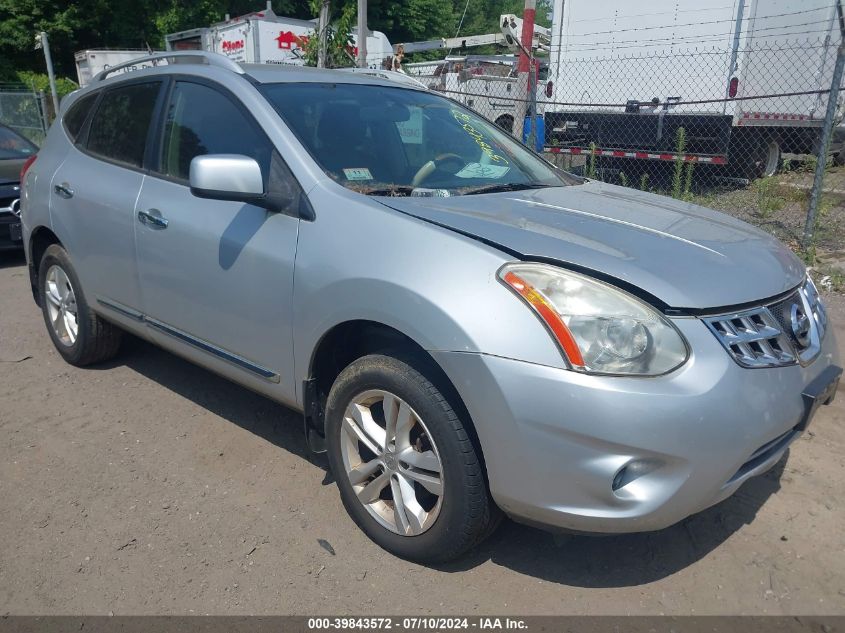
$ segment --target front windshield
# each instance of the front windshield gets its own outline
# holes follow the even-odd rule
[[[423,91],[375,85],[306,83],[265,84],[261,90],[288,125],[328,175],[347,188],[371,195],[420,195],[445,196],[546,187],[558,187],[578,182],[575,178],[558,170],[535,155],[497,127],[471,111],[441,96]]]
[[[38,148],[30,142],[8,128],[0,126],[0,160],[5,159],[17,159],[26,158],[36,153]]]

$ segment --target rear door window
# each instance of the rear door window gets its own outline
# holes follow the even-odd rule
[[[188,181],[191,160],[197,156],[209,154],[237,154],[253,158],[260,164],[266,185],[273,146],[255,122],[228,97],[210,86],[191,82],[182,81],[175,84],[166,110],[160,172],[175,180]]]
[[[100,101],[91,123],[87,143],[87,150],[98,156],[134,167],[142,167],[147,139],[161,83],[157,82],[132,84],[112,89],[105,93]]]

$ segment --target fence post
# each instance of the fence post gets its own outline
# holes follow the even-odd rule
[[[38,105],[40,123],[44,134],[46,135],[48,131],[50,123],[48,113],[46,95],[44,91],[39,91],[36,96]]]
[[[817,211],[822,194],[823,180],[827,162],[828,147],[831,139],[845,64],[845,14],[843,13],[842,0],[838,0],[837,4],[840,32],[840,38],[827,104],[818,153],[816,166],[804,231],[802,245],[805,251],[809,251],[813,245]]]

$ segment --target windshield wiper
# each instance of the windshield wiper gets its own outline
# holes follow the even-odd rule
[[[368,189],[361,192],[367,195],[381,196],[402,197],[410,196],[414,189],[413,187],[405,186],[394,186],[392,187],[377,189]]]
[[[472,195],[490,193],[536,189],[552,187],[553,185],[534,183],[505,183],[503,184],[494,184],[481,186],[464,192],[463,195]]]

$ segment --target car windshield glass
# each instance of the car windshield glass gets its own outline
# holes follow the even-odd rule
[[[307,83],[278,83],[261,86],[263,93],[326,173],[346,188],[372,195],[405,196],[409,195],[442,196],[477,194],[577,184],[580,180],[557,169],[534,154],[496,126],[460,105],[441,96],[424,91],[376,85]]]
[[[26,158],[38,152],[38,150],[36,146],[10,129],[5,127],[0,126],[0,159],[17,159]]]

